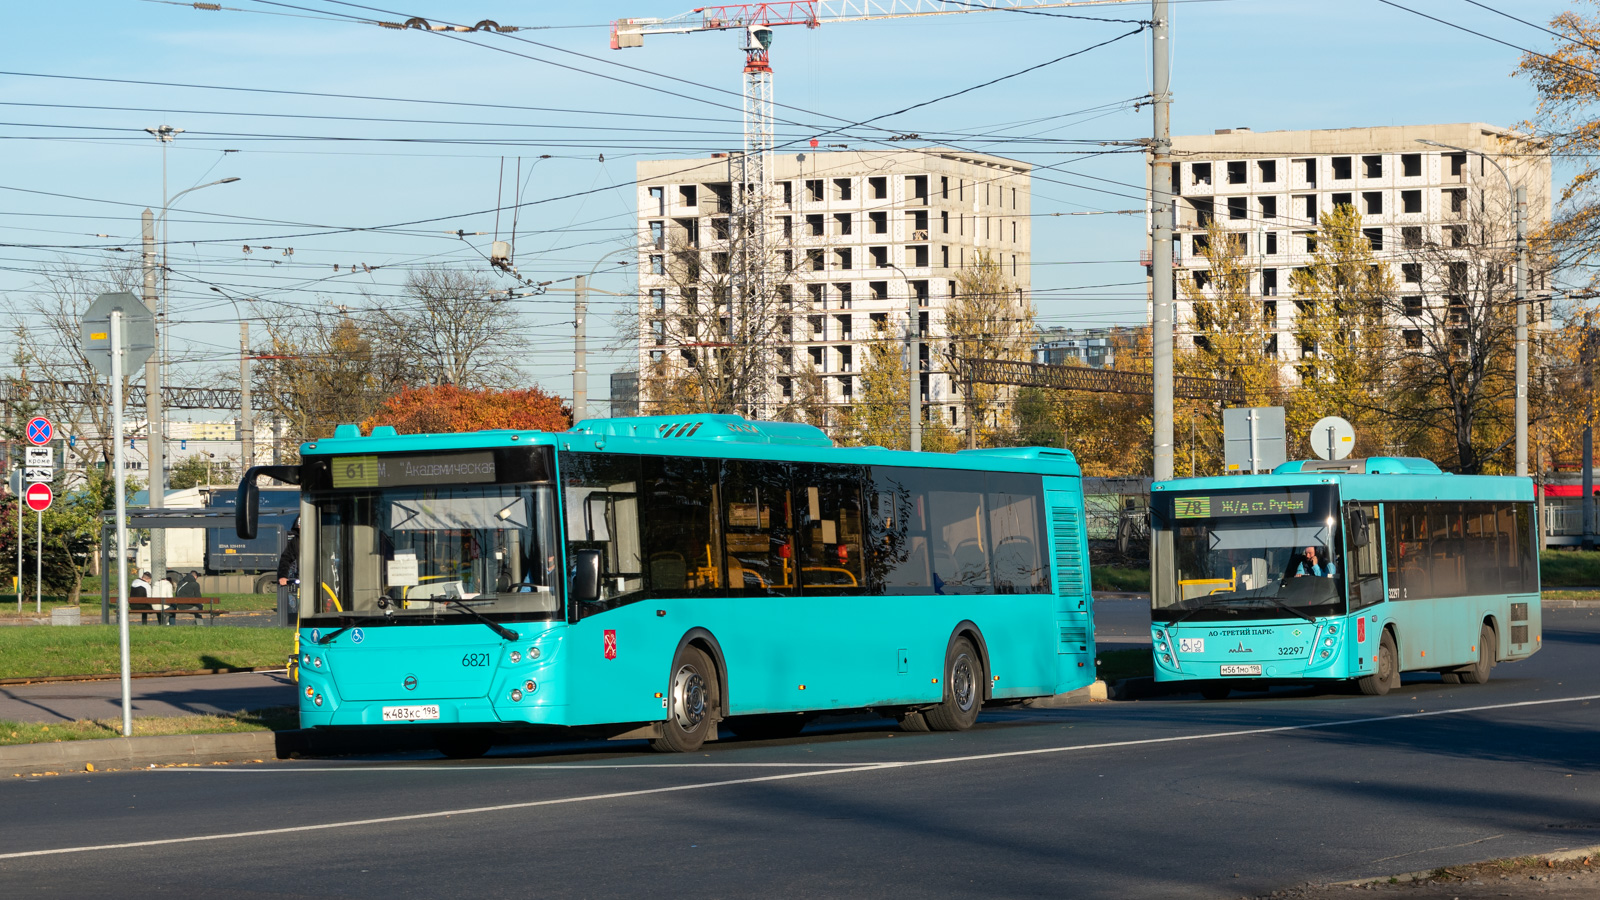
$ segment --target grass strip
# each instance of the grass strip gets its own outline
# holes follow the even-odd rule
[[[134,718],[133,723],[133,737],[190,734],[205,734],[292,730],[298,728],[298,713],[294,708],[277,707],[268,709],[220,714],[208,714],[168,717]],[[112,738],[121,736],[121,719],[94,719],[44,724],[0,720],[0,746]]]
[[[220,609],[226,613],[270,612],[276,610],[277,595],[243,594],[217,594],[220,600]],[[36,612],[33,598],[25,596],[20,617],[30,619],[50,616],[52,609],[69,606],[64,600],[45,596],[41,612]],[[98,593],[86,594],[80,597],[80,616],[85,620],[99,617],[101,605]],[[8,602],[0,601],[0,618],[19,618],[14,595],[6,595],[12,597]],[[117,602],[113,597],[110,604],[115,608]]]
[[[1541,584],[1544,588],[1580,586],[1600,586],[1600,551],[1579,551],[1545,550],[1540,553]]]
[[[1111,566],[1091,567],[1092,589],[1096,591],[1112,591],[1145,592],[1150,591],[1150,572],[1148,568],[1115,567]]]
[[[130,628],[130,657],[132,673],[148,673],[224,668],[248,668],[283,665],[292,647],[293,633],[289,629],[210,627],[135,626]],[[117,674],[119,670],[118,634],[116,626],[88,625],[73,627],[0,627],[0,678]]]
[[[1148,677],[1153,675],[1153,666],[1152,651],[1148,649],[1125,649],[1098,653],[1096,660],[1098,678],[1109,683],[1125,678],[1136,677]]]

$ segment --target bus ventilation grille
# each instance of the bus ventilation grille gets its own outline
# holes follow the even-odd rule
[[[1081,625],[1068,626],[1063,624],[1060,628],[1060,641],[1058,650],[1062,653],[1083,652],[1087,650],[1088,636],[1088,628]]]
[[[1511,629],[1511,643],[1516,644],[1524,644],[1528,643],[1528,625],[1513,625]]]
[[[1517,602],[1510,605],[1510,617],[1512,621],[1527,621],[1529,606],[1527,602]]]
[[[698,431],[702,423],[698,422],[684,422],[680,423],[669,423],[659,426],[657,430],[657,438],[666,438],[691,437]]]
[[[1085,585],[1078,518],[1074,508],[1059,508],[1052,509],[1052,529],[1055,542],[1056,567],[1058,575],[1056,590],[1058,597],[1079,597],[1084,593]]]

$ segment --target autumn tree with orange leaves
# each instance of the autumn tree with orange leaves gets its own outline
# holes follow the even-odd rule
[[[554,432],[567,430],[572,424],[570,408],[564,407],[561,398],[536,388],[500,390],[463,388],[448,384],[419,388],[405,388],[382,403],[377,412],[362,422],[363,431],[369,433],[374,426],[391,426],[401,433],[450,433],[497,429],[510,429]]]

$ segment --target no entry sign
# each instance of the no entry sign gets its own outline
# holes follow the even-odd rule
[[[29,442],[35,445],[43,445],[49,443],[53,435],[53,425],[48,418],[40,417],[34,417],[27,422],[25,434]]]
[[[43,512],[51,506],[53,499],[53,493],[49,485],[41,483],[36,483],[28,486],[25,492],[25,500],[29,508],[37,512]]]

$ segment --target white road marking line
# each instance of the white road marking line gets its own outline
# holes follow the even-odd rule
[[[577,764],[549,763],[454,765],[430,765],[426,764],[373,766],[362,765],[310,767],[289,766],[272,768],[163,768],[150,771],[180,774],[214,773],[219,774],[278,774],[348,772],[433,772],[531,770],[554,771],[597,769],[764,768],[869,768],[895,764],[891,762],[760,762],[648,763]]]
[[[213,841],[299,833],[574,804],[797,779],[1039,755],[1289,732],[1478,712],[1600,700],[1600,694],[1509,703],[1282,726],[1276,726],[1220,732],[1000,752],[920,760],[886,762],[691,784],[448,810],[218,834],[16,852],[0,854],[0,860],[137,848],[204,841]],[[701,764],[682,764],[688,768]]]

